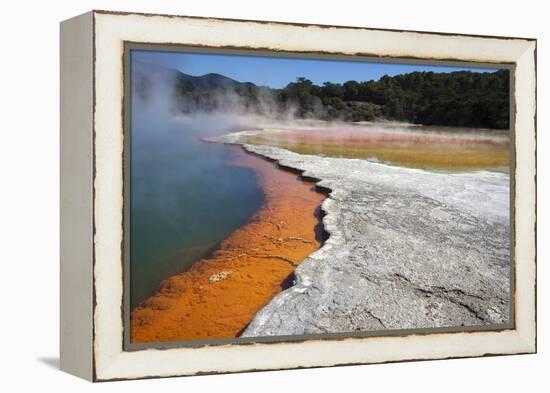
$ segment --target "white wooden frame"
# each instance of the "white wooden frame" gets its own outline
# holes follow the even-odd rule
[[[61,26],[61,315],[61,369],[92,381],[305,367],[506,354],[531,353],[536,352],[536,256],[535,252],[536,204],[536,39],[488,37],[307,25],[92,11],[64,22]],[[123,230],[123,64],[124,42],[154,43],[231,48],[379,56],[405,58],[513,64],[515,93],[515,208],[514,213],[515,241],[515,328],[506,330],[324,340],[313,339],[300,343],[289,342],[264,344],[206,346],[197,348],[148,349],[133,351],[123,351],[123,317],[122,312],[123,278],[122,250]]]

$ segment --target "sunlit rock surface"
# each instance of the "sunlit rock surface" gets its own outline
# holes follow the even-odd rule
[[[509,175],[484,171],[468,173],[449,174],[397,167],[355,159],[330,158],[298,154],[272,147],[245,145],[246,150],[278,161],[281,165],[305,171],[304,176],[319,179],[319,186],[333,190],[321,206],[326,213],[323,223],[330,236],[322,248],[312,254],[297,268],[295,285],[279,294],[256,314],[243,336],[287,335],[396,329],[471,326],[508,323],[510,316],[510,278]],[[229,135],[225,142],[235,142]]]

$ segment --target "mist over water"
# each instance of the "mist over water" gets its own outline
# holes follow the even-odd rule
[[[285,113],[272,111],[270,97],[258,97],[262,113],[251,112],[233,92],[225,91],[212,98],[216,103],[217,110],[208,112],[195,108],[185,113],[181,111],[184,98],[175,94],[177,75],[168,69],[138,62],[132,62],[132,77],[130,156],[130,202],[131,206],[130,221],[131,252],[130,273],[131,309],[153,295],[162,280],[186,270],[195,262],[206,256],[236,229],[244,225],[263,203],[264,194],[252,169],[230,165],[241,153],[240,147],[204,142],[205,138],[240,130],[253,129],[271,124],[294,124],[293,108],[289,107]]]
[[[201,138],[226,133],[240,127],[241,120],[213,115],[207,115],[185,118],[174,116],[165,95],[144,100],[135,95],[132,100],[131,147],[131,302],[132,308],[153,294],[163,279],[186,270],[192,263],[205,256],[234,230],[245,224],[263,202],[263,191],[259,188],[254,170],[227,165],[235,156],[237,147],[202,142]]]

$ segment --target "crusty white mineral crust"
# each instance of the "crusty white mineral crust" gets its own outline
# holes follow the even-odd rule
[[[321,207],[327,213],[322,222],[330,236],[321,249],[310,255],[295,271],[296,281],[294,286],[282,292],[258,312],[242,336],[290,335],[396,329],[471,326],[508,323],[510,316],[510,273],[509,178],[507,174],[482,171],[466,173],[438,173],[416,169],[398,167],[356,159],[333,158],[297,154],[283,149],[264,146],[243,145],[248,151],[276,160],[282,165],[304,171],[304,175],[321,180],[317,184],[332,191]],[[235,143],[235,137],[229,136],[222,140]]]

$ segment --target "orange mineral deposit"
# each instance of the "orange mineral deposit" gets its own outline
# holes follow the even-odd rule
[[[145,301],[132,311],[130,333],[132,343],[231,338],[237,337],[248,325],[257,311],[288,285],[289,278],[298,264],[319,247],[322,239],[320,220],[320,205],[326,195],[316,190],[314,183],[302,180],[297,173],[279,168],[275,163],[255,155],[247,153],[240,147],[227,146],[236,150],[237,158],[228,164],[254,169],[265,195],[265,202],[245,226],[235,231],[219,245],[218,249],[208,258],[195,262],[189,270],[169,278],[162,283],[155,295]]]

